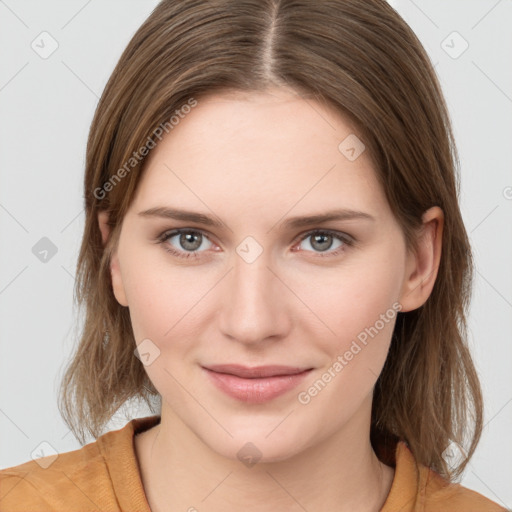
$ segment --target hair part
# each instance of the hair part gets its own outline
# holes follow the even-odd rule
[[[414,251],[416,230],[422,225],[422,213],[436,205],[444,211],[442,251],[437,279],[428,301],[416,310],[398,314],[389,354],[374,391],[371,432],[372,440],[391,451],[397,439],[405,440],[418,461],[448,478],[459,476],[476,448],[482,429],[482,397],[478,378],[466,341],[466,316],[471,293],[473,266],[470,246],[459,208],[458,157],[447,108],[436,74],[426,53],[413,31],[385,0],[333,0],[325,3],[305,0],[162,0],[134,35],[110,77],[95,112],[88,139],[84,183],[86,220],[77,266],[75,300],[86,312],[80,339],[63,378],[59,398],[60,413],[83,445],[86,435],[97,437],[114,413],[129,399],[141,398],[152,408],[152,399],[158,396],[140,361],[134,356],[135,343],[128,308],[122,307],[113,295],[109,262],[118,242],[123,218],[134,197],[146,159],[129,160],[150,140],[158,144],[155,129],[165,124],[187,101],[229,91],[264,92],[274,86],[285,87],[334,109],[352,123],[366,147],[391,208],[403,231],[408,248]],[[449,468],[442,454],[452,440],[465,448],[466,456],[456,467]],[[127,162],[131,162],[126,176],[99,199],[97,193]],[[104,247],[98,223],[98,212],[108,211],[111,236]]]

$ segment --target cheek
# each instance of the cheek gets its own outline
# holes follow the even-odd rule
[[[353,258],[350,263],[325,273],[318,273],[314,288],[309,285],[307,299],[322,322],[312,321],[303,324],[303,329],[308,330],[308,339],[315,340],[316,349],[324,353],[323,364],[314,381],[302,389],[311,399],[321,393],[322,398],[314,398],[317,404],[334,407],[341,402],[354,410],[360,402],[371,390],[382,369],[388,353],[390,342],[400,305],[397,301],[402,281],[404,259],[392,246],[381,246],[378,251],[369,251],[359,258]],[[309,395],[307,388],[310,384],[314,386]]]
[[[159,254],[157,258],[133,252],[131,258],[125,259],[125,271],[123,276],[133,329],[137,344],[143,339],[149,338],[162,348],[172,340],[174,345],[182,339],[187,347],[195,329],[197,330],[204,312],[205,296],[215,283],[215,276],[203,271],[198,267],[174,266],[165,261],[165,252],[162,248],[163,256]]]
[[[192,366],[186,363],[192,360],[195,347],[194,340],[199,337],[201,317],[205,314],[200,311],[207,291],[206,282],[193,276],[194,269],[172,268],[168,265],[143,263],[144,260],[133,261],[135,271],[126,274],[127,296],[130,307],[130,316],[136,344],[139,344],[148,338],[157,348],[150,344],[151,362],[145,366],[146,373],[160,394],[177,407],[191,407],[187,400],[187,394],[182,391],[179,382],[187,382],[189,378],[188,372]]]
[[[315,318],[309,314],[305,317],[314,319],[303,326],[308,330],[311,337],[316,329],[316,339],[323,339],[328,352],[335,350],[341,350],[367,328],[377,325],[379,331],[383,331],[383,337],[391,335],[388,317],[396,317],[397,300],[399,296],[402,283],[404,259],[392,246],[385,245],[364,253],[354,254],[338,267],[327,269],[318,269],[309,274],[302,272],[296,274],[294,285],[304,302],[316,314]],[[380,317],[388,312],[384,326]]]

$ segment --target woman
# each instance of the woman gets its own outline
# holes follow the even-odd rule
[[[86,223],[78,265],[77,298],[86,308],[82,338],[64,379],[60,405],[64,417],[83,445],[87,433],[98,439],[78,450],[34,461],[2,471],[2,510],[210,510],[225,510],[450,511],[492,511],[505,510],[479,494],[454,483],[475,450],[482,428],[482,401],[478,378],[465,341],[465,317],[471,290],[472,265],[470,248],[457,201],[456,151],[443,96],[427,55],[410,28],[385,1],[162,1],[133,37],[107,84],[90,129],[85,176]],[[151,417],[134,419],[118,431],[101,434],[106,423],[128,399],[162,400]]]

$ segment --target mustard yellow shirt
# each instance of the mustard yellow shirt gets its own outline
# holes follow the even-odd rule
[[[134,419],[120,429],[106,433],[78,450],[62,453],[46,468],[34,460],[0,471],[0,512],[81,512],[97,510],[107,512],[151,512],[143,488],[134,446],[134,435],[155,426],[160,420],[159,415]],[[429,468],[417,465],[411,452],[404,442],[398,442],[395,454],[395,473],[391,488],[381,512],[507,512],[505,509],[478,493],[456,484],[451,484]]]

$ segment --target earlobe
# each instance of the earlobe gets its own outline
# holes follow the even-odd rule
[[[403,312],[414,310],[422,306],[427,300],[433,289],[437,276],[441,258],[444,217],[443,211],[439,207],[435,206],[426,211],[422,216],[423,224],[418,233],[417,251],[408,253],[404,278],[400,300]]]
[[[113,249],[110,260],[110,270],[113,293],[120,305],[127,307],[128,303],[126,299],[126,295],[120,268],[117,247]],[[109,216],[107,211],[102,211],[98,213],[98,222],[102,237],[103,246],[106,246],[110,233],[110,227],[108,223]]]

